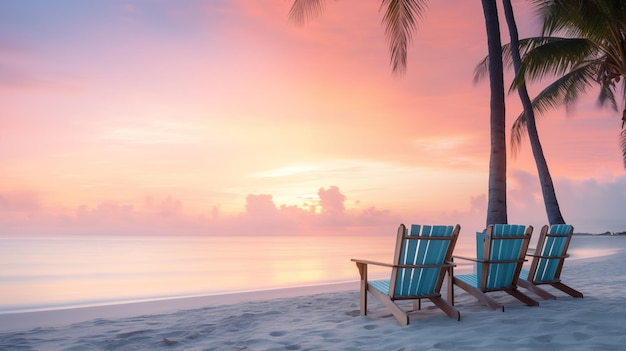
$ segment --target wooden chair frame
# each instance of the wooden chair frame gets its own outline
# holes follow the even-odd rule
[[[519,278],[519,285],[531,291],[544,299],[556,299],[556,296],[541,288],[537,285],[549,285],[573,297],[579,298],[583,298],[583,294],[576,290],[561,282],[560,277],[565,259],[568,257],[567,252],[574,229],[572,225],[556,225],[550,226],[544,225],[541,230],[536,249],[533,253],[528,253],[527,256],[532,258],[531,264],[526,279]],[[538,269],[543,269],[551,259],[553,266],[556,259],[556,266],[552,269],[551,267],[549,275],[552,279],[546,280],[545,277],[538,277]],[[558,252],[554,252],[550,246],[557,240],[564,240],[563,246],[558,248]]]
[[[460,226],[456,225],[453,229],[451,235],[442,237],[436,236],[415,236],[407,235],[407,230],[403,223],[398,228],[394,259],[393,264],[382,263],[368,260],[356,259],[350,260],[356,263],[360,276],[360,311],[361,315],[367,315],[367,293],[370,293],[384,304],[392,313],[401,325],[405,326],[409,324],[409,314],[393,302],[397,300],[415,300],[414,306],[417,310],[421,309],[421,299],[428,299],[452,318],[460,319],[460,312],[449,303],[441,297],[440,293],[446,273],[448,273],[448,290],[451,289],[452,268],[454,264],[450,262],[452,255],[460,230]],[[449,244],[442,263],[438,264],[414,265],[400,264],[402,252],[405,244],[409,240],[448,240]],[[401,269],[409,269],[413,268],[417,269],[428,268],[440,268],[439,273],[436,279],[434,291],[430,294],[408,295],[400,295],[396,293],[396,286],[398,279],[398,275]],[[389,292],[385,294],[375,287],[375,282],[368,282],[368,265],[375,265],[391,268],[391,278],[389,281]]]
[[[472,258],[457,256],[453,256],[453,259],[462,259],[480,263],[480,274],[475,274],[475,284],[468,283],[467,281],[459,279],[453,274],[452,282],[453,282],[448,300],[454,305],[454,285],[458,286],[478,299],[480,303],[489,307],[494,310],[500,308],[504,311],[504,305],[487,295],[488,292],[503,291],[529,306],[539,306],[538,302],[518,290],[517,285],[520,272],[525,261],[525,257],[533,230],[533,226],[528,226],[522,235],[506,236],[494,235],[494,226],[488,226],[483,233],[476,233],[484,235],[483,247],[482,249],[483,257],[479,258]],[[516,259],[502,260],[490,260],[493,243],[497,241],[519,240],[523,240],[519,251],[519,255]],[[510,285],[490,287],[488,283],[490,268],[498,265],[516,263]],[[480,276],[480,281],[478,281],[478,276]],[[465,275],[469,277],[473,275]]]

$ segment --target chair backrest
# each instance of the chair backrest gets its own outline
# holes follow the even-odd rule
[[[409,233],[402,223],[398,229],[394,260],[394,264],[401,266],[393,268],[390,283],[389,295],[393,298],[398,298],[416,296],[424,296],[438,293],[441,288],[446,271],[442,269],[444,264],[450,261],[460,230],[460,225],[448,226],[412,225]],[[402,267],[404,265],[420,265],[425,267],[415,268]]]
[[[481,290],[486,291],[500,290],[510,288],[515,288],[524,260],[532,233],[533,227],[520,225],[498,224],[488,226],[484,232],[477,233],[477,258],[486,262],[477,264],[477,281]]]
[[[547,282],[559,280],[562,268],[574,228],[570,225],[564,224],[557,224],[559,225],[546,226],[542,228],[535,252],[529,271],[529,280],[537,282]]]

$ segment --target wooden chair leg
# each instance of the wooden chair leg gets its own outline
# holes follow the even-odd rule
[[[390,310],[394,316],[403,327],[409,324],[409,318],[406,312],[404,311],[392,301],[388,295],[382,293],[373,287],[370,292],[374,296]]]
[[[516,289],[513,289],[509,290],[505,290],[507,293],[529,306],[539,306],[539,303],[535,300]]]
[[[448,280],[447,295],[447,299],[449,303],[450,303],[453,307],[455,302],[454,299],[454,282],[453,269],[451,268],[448,272]]]
[[[579,298],[583,298],[583,294],[580,292],[562,283],[552,283],[551,285],[556,288],[568,294],[573,297]]]
[[[361,278],[360,283],[360,315],[367,315],[367,295],[368,291],[367,270],[367,265],[359,262],[356,263]]]
[[[504,306],[492,298],[488,296],[483,292],[477,288],[466,283],[462,281],[454,279],[455,284],[478,299],[480,303],[494,310],[500,308],[504,313]]]
[[[440,297],[431,297],[430,300],[450,317],[455,318],[459,321],[460,321],[461,316],[459,311],[442,298]]]
[[[546,300],[552,299],[556,299],[556,296],[553,295],[547,291],[528,281],[527,280],[519,279],[518,281],[518,285],[532,292]]]

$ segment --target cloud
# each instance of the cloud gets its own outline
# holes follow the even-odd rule
[[[622,231],[626,229],[626,217],[622,206],[626,203],[626,176],[621,176],[614,179],[601,181],[594,179],[586,179],[582,180],[563,177],[554,179],[555,190],[562,214],[566,222],[572,224],[577,232],[601,233],[607,231]],[[537,226],[548,223],[539,181],[536,175],[521,171],[515,171],[509,177],[509,222],[514,221],[520,223],[532,223]]]
[[[246,198],[246,214],[253,217],[263,218],[265,219],[269,217],[275,217],[278,212],[276,207],[272,199],[272,195],[263,194],[259,195],[250,194]]]
[[[562,210],[564,217],[572,223],[578,231],[584,232],[623,231],[626,229],[626,217],[624,209],[624,204],[626,204],[626,176],[622,176],[610,181],[600,182],[594,179],[584,180],[565,180],[559,181],[556,185]]]
[[[346,200],[346,196],[340,192],[338,187],[333,186],[328,189],[320,188],[318,193],[323,214],[340,215],[344,213],[345,209],[344,203]]]
[[[245,199],[245,210],[237,214],[222,215],[216,206],[207,213],[192,213],[185,209],[184,201],[174,196],[146,196],[135,204],[111,200],[103,200],[92,206],[82,205],[72,208],[50,206],[38,192],[28,190],[0,191],[0,222],[4,235],[54,234],[59,235],[239,235],[266,235],[270,236],[374,234],[381,233],[402,223],[441,224],[461,224],[463,232],[470,233],[484,229],[487,200],[486,194],[476,194],[467,198],[449,199],[457,203],[467,203],[466,210],[449,210],[425,212],[413,209],[400,214],[388,209],[364,206],[356,198],[350,201],[355,206],[347,207],[348,197],[336,186],[318,188],[317,198],[308,198],[302,205],[291,205],[277,204],[271,194],[248,194]],[[626,176],[605,181],[559,178],[554,181],[563,216],[580,232],[600,233],[607,231],[623,231],[626,227],[626,217],[623,213],[623,205],[626,201]],[[513,171],[509,177],[508,207],[509,213],[509,223],[532,225],[536,228],[548,224],[538,181],[535,175],[522,171]]]
[[[380,210],[373,207],[368,208],[347,210],[345,204],[347,198],[336,185],[328,188],[319,188],[317,199],[307,199],[306,203],[300,206],[275,205],[272,195],[267,194],[257,195],[251,194],[246,197],[246,212],[236,216],[237,220],[231,224],[235,227],[243,227],[254,228],[253,234],[277,235],[281,233],[285,234],[322,232],[327,234],[332,231],[336,234],[344,233],[355,227],[377,226],[383,223],[388,224],[398,221],[388,211]],[[228,221],[228,216],[223,220]]]
[[[172,217],[181,215],[183,210],[183,205],[181,200],[169,196],[164,199],[160,201],[156,200],[152,196],[147,196],[144,201],[144,206],[148,209],[153,210],[155,214],[166,217]]]
[[[38,212],[41,208],[39,194],[33,191],[23,190],[16,190],[0,193],[0,211],[4,213],[9,212]]]
[[[375,233],[380,226],[397,225],[399,219],[389,212],[372,207],[347,210],[345,204],[347,198],[336,185],[318,190],[319,199],[311,200],[303,206],[276,205],[270,194],[249,194],[246,198],[245,212],[232,215],[222,215],[216,207],[206,214],[193,214],[186,212],[183,201],[173,196],[160,197],[146,196],[136,204],[119,202],[114,200],[104,200],[92,206],[82,205],[71,208],[45,206],[43,200],[33,192],[0,192],[0,224],[5,230],[3,234],[14,235],[46,234],[65,235],[121,235],[125,236],[160,235],[340,235],[357,231],[361,233]]]

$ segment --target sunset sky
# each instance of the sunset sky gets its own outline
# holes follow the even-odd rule
[[[411,46],[406,75],[392,75],[378,1],[329,0],[322,16],[301,27],[287,20],[292,0],[89,0],[54,1],[0,1],[0,226],[3,234],[206,234],[298,234],[394,232],[399,223],[459,224],[469,232],[485,228],[489,141],[489,89],[487,81],[473,85],[473,68],[486,54],[486,36],[481,2],[464,0],[432,1]],[[565,219],[580,232],[626,231],[626,180],[618,145],[620,121],[615,111],[597,109],[593,92],[572,111],[556,110],[539,120],[540,134]],[[509,222],[539,226],[547,223],[534,163],[526,140],[519,155],[508,162]],[[539,33],[528,1],[513,1],[522,38]],[[507,97],[508,126],[521,110],[516,94]],[[530,94],[536,94],[542,86],[534,85]],[[508,42],[508,32],[503,31],[503,42]]]

